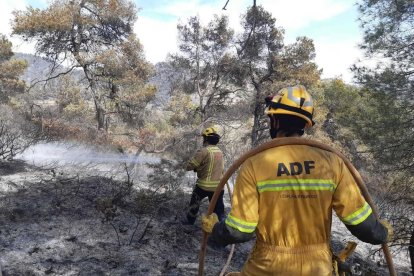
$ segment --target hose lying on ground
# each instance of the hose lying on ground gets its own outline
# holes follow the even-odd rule
[[[233,163],[223,176],[210,202],[207,214],[211,215],[214,209],[220,193],[223,189],[228,180],[244,161],[250,157],[265,150],[275,147],[289,145],[306,145],[322,149],[336,154],[341,157],[351,173],[360,189],[362,194],[367,202],[371,207],[376,218],[379,218],[378,211],[359,173],[351,163],[344,155],[333,148],[322,143],[302,138],[287,137],[289,138],[277,138],[263,144],[249,151],[243,155]],[[199,266],[198,275],[201,276],[204,274],[204,261],[208,234],[204,232],[201,244],[199,256]],[[381,245],[384,253],[388,267],[391,276],[397,276],[388,245],[386,243]]]

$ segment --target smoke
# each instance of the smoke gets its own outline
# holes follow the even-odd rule
[[[27,163],[39,166],[44,166],[53,163],[60,165],[71,165],[94,164],[107,164],[111,165],[128,164],[152,164],[160,162],[159,158],[154,157],[143,154],[137,157],[132,154],[124,154],[116,152],[106,151],[100,150],[91,146],[75,144],[54,142],[52,143],[40,143],[30,147],[15,158],[26,161]]]

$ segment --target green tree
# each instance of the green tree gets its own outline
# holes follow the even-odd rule
[[[12,43],[8,40],[6,36],[0,34],[0,102],[8,102],[10,96],[14,94],[24,92],[25,88],[25,82],[19,79],[19,76],[23,74],[25,69],[27,68],[27,62],[23,60],[18,60],[13,58]]]
[[[369,118],[375,120],[376,124],[371,124],[365,120],[359,128],[365,129],[366,140],[373,149],[375,156],[391,167],[408,170],[412,174],[414,166],[414,115],[414,10],[414,3],[409,0],[382,0],[372,1],[364,0],[359,5],[362,25],[364,32],[364,42],[362,46],[368,58],[373,58],[381,61],[374,70],[363,66],[354,66],[357,79],[370,94],[372,104],[377,110],[379,118]]]
[[[177,71],[182,73],[183,77],[180,85],[176,87],[176,93],[184,93],[195,96],[196,105],[194,117],[194,123],[201,124],[209,120],[219,120],[220,115],[233,100],[232,95],[239,91],[243,84],[243,80],[238,73],[235,66],[238,62],[231,48],[233,40],[233,36],[234,32],[228,27],[228,18],[224,16],[219,17],[215,16],[213,20],[206,25],[208,26],[202,26],[198,17],[191,17],[186,24],[178,24],[179,44],[179,53],[171,56],[171,63]]]
[[[153,71],[152,65],[147,62],[143,54],[143,47],[135,35],[131,35],[117,46],[102,52],[96,56],[97,70],[97,78],[102,89],[109,92],[109,104],[106,104],[107,114],[116,114],[120,115],[124,122],[131,126],[143,127],[147,113],[152,112],[145,109],[148,103],[154,99],[156,91],[156,87],[146,83]]]
[[[312,40],[305,37],[300,37],[291,45],[284,45],[283,39],[284,29],[276,27],[276,19],[261,6],[252,5],[243,16],[242,21],[243,32],[239,37],[237,45],[237,50],[240,61],[240,70],[244,70],[242,75],[248,79],[254,90],[251,99],[251,109],[253,116],[253,125],[250,137],[252,146],[255,146],[266,137],[267,125],[267,119],[264,115],[264,107],[263,100],[267,94],[273,93],[285,85],[300,83],[307,85],[311,85],[318,81],[321,72],[312,60],[315,56],[315,50]]]
[[[353,68],[357,79],[363,88],[364,94],[359,109],[362,115],[357,119],[353,125],[357,133],[369,147],[369,152],[381,165],[381,170],[387,173],[388,178],[382,178],[390,184],[383,189],[384,205],[387,211],[387,215],[395,227],[395,233],[394,246],[408,245],[411,232],[414,226],[414,222],[412,217],[414,205],[413,190],[414,154],[414,42],[414,2],[410,0],[361,0],[358,4],[364,36],[362,47],[365,51],[367,57],[376,61],[376,67],[372,68],[361,65],[357,65]]]
[[[101,1],[89,0],[56,0],[51,2],[50,6],[43,10],[29,7],[24,11],[16,11],[13,26],[13,33],[18,35],[27,41],[35,41],[37,53],[42,54],[54,63],[49,80],[73,71],[76,68],[80,68],[84,74],[94,103],[98,129],[104,128],[106,120],[108,101],[113,100],[116,93],[119,79],[124,79],[132,75],[146,76],[148,64],[145,62],[139,42],[132,33],[137,11],[135,5],[130,0],[105,0]],[[68,70],[64,72],[55,71],[62,64],[68,65]],[[134,61],[140,61],[134,65],[130,63]],[[136,45],[128,48],[127,44]],[[135,67],[142,67],[142,72]],[[131,61],[125,64],[121,63],[126,61]],[[113,57],[106,59],[102,57]]]
[[[234,32],[229,28],[227,16],[216,16],[206,24],[202,24],[199,17],[190,17],[186,22],[177,25],[178,35],[178,52],[169,56],[168,62],[161,67],[163,77],[168,79],[168,95],[169,101],[165,106],[164,116],[168,117],[170,128],[163,130],[168,140],[165,144],[169,145],[169,155],[186,163],[195,150],[199,141],[200,130],[214,122],[222,125],[240,119],[228,110],[238,99],[234,95],[241,91],[244,85],[244,79],[235,71],[240,67],[234,66],[238,62],[233,47]],[[177,166],[182,168],[182,162]],[[169,164],[173,167],[178,164]]]

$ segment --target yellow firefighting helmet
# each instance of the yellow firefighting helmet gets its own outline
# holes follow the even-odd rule
[[[219,136],[218,132],[218,128],[216,126],[212,126],[210,127],[209,127],[202,131],[201,135],[204,136],[211,136],[215,135]]]
[[[265,113],[269,115],[272,114],[282,114],[291,115],[299,117],[303,119],[307,122],[306,127],[310,127],[314,125],[313,119],[313,113],[314,109],[312,97],[307,91],[305,87],[301,85],[280,89],[277,94],[266,98],[266,106]]]

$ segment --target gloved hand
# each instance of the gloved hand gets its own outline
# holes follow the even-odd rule
[[[202,228],[205,232],[210,234],[212,231],[215,224],[219,221],[218,218],[217,214],[213,213],[210,215],[203,214],[201,219],[202,221]]]
[[[387,238],[387,242],[389,242],[393,240],[394,234],[393,228],[390,223],[386,220],[380,220],[380,223],[386,228],[387,228],[388,233]]]

